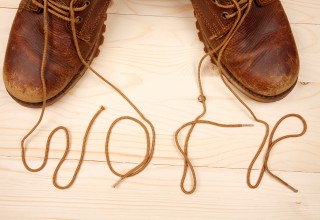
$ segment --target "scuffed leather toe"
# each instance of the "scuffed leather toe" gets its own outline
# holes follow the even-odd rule
[[[207,51],[222,48],[212,55],[213,60],[221,57],[217,64],[226,75],[230,82],[246,95],[254,100],[264,102],[271,102],[281,100],[290,93],[297,81],[299,72],[299,61],[298,52],[290,25],[285,12],[281,4],[280,0],[257,0],[252,2],[246,1],[238,1],[243,10],[241,14],[237,9],[236,4],[228,0],[212,1],[192,0],[197,20],[197,26],[200,31],[200,40],[204,41]],[[239,14],[239,20],[236,19]]]
[[[240,78],[241,84],[251,91],[255,91],[258,95],[269,97],[274,97],[286,92],[292,88],[296,83],[299,71],[299,60],[297,57],[293,58],[290,57],[292,56],[278,55],[280,53],[287,53],[286,49],[279,48],[272,52],[273,53],[268,52],[268,56],[261,55],[261,59],[251,66],[251,68],[247,70],[247,72],[242,73],[243,77]]]
[[[42,55],[41,51],[30,48],[29,44],[26,42],[23,36],[16,34],[15,33],[14,42],[10,40],[8,44],[5,62],[4,64],[3,77],[5,86],[10,95],[20,101],[28,103],[39,103],[43,101],[43,95],[41,79],[41,65]],[[47,89],[47,99],[51,98],[61,91],[71,79],[67,77],[62,77],[59,73],[60,68],[59,64],[47,62],[46,66],[51,70],[45,72],[46,85]]]
[[[43,87],[41,80],[41,71],[43,54],[46,53],[46,60],[44,63],[44,74],[46,89],[46,104],[51,105],[65,94],[75,85],[85,72],[87,68],[80,60],[74,44],[73,36],[68,18],[68,10],[71,0],[59,1],[55,7],[51,4],[48,4],[47,31],[44,30],[44,14],[39,0],[40,7],[31,0],[23,0],[20,4],[12,26],[7,48],[4,65],[3,77],[6,88],[10,94],[16,101],[25,106],[32,107],[41,107],[44,98]],[[106,12],[111,0],[102,0],[100,1],[77,1],[75,5],[75,17],[82,20],[75,23],[76,34],[78,38],[78,45],[83,58],[90,64],[98,53],[98,48],[103,42],[104,23],[106,19]],[[44,41],[46,35],[48,40],[45,48]]]
[[[250,53],[246,52],[238,57],[236,57],[229,62],[228,70],[230,68],[233,74],[233,76],[240,84],[242,86],[249,91],[251,91],[257,95],[268,97],[272,97],[277,96],[291,89],[295,84],[298,78],[299,68],[299,58],[296,49],[289,44],[288,41],[283,41],[283,44],[273,43],[271,38],[269,47],[261,47],[255,50],[251,50]]]
[[[232,39],[225,52],[225,56],[223,62],[232,75],[240,84],[246,90],[253,93],[258,96],[265,97],[276,97],[290,90],[295,84],[298,78],[299,68],[299,58],[296,46],[290,26],[280,2],[277,1],[263,8],[253,5],[253,8],[244,23]],[[266,15],[268,12],[269,16]]]

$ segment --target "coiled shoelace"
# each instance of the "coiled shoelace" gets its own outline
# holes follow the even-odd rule
[[[223,13],[226,19],[228,19],[236,16],[235,22],[223,41],[219,46],[205,54],[201,59],[198,66],[198,81],[200,93],[199,100],[202,104],[203,110],[201,114],[193,121],[184,124],[175,132],[175,142],[177,147],[184,159],[184,168],[182,178],[180,183],[180,187],[183,192],[187,194],[191,194],[196,190],[197,182],[194,168],[188,156],[188,152],[189,142],[196,125],[201,124],[207,124],[222,127],[240,127],[251,126],[249,125],[231,125],[221,124],[214,122],[201,120],[205,115],[207,111],[206,100],[203,89],[201,77],[201,68],[204,61],[207,57],[217,54],[217,60],[214,62],[218,69],[221,78],[223,82],[239,102],[245,107],[252,117],[254,121],[264,125],[266,129],[264,137],[258,149],[258,150],[250,164],[247,173],[247,185],[251,188],[258,188],[266,171],[274,178],[283,184],[294,192],[298,192],[298,190],[293,187],[276,175],[272,173],[268,167],[268,161],[273,147],[279,142],[285,139],[303,136],[306,132],[307,128],[307,124],[305,120],[301,115],[295,114],[289,114],[282,117],[276,124],[270,134],[270,127],[267,122],[258,118],[251,109],[240,97],[229,84],[224,75],[221,59],[224,51],[228,44],[242,24],[250,11],[252,6],[253,0],[229,0],[230,4],[226,5],[220,4],[218,0],[215,0],[216,5],[225,9],[232,8],[236,9],[236,12],[229,14],[227,12]],[[296,134],[285,135],[275,140],[274,139],[274,135],[281,123],[288,118],[295,118],[301,121],[303,128],[300,133]],[[267,142],[268,139],[267,149],[264,160],[257,182],[252,185],[251,178],[251,173],[254,165]],[[182,149],[182,147],[179,141],[180,132],[190,126]],[[192,183],[191,189],[187,190],[185,186],[185,181],[189,169],[191,171]],[[213,36],[209,39],[213,39],[217,36]]]
[[[67,128],[63,126],[58,127],[51,132],[47,140],[44,158],[42,165],[38,168],[31,168],[26,161],[25,150],[25,142],[38,127],[43,119],[46,107],[47,99],[47,89],[45,79],[45,68],[47,59],[48,45],[48,12],[66,21],[70,22],[72,32],[73,40],[78,56],[82,63],[86,68],[91,70],[97,77],[110,86],[126,100],[142,119],[144,121],[151,127],[151,135],[146,125],[138,119],[128,116],[118,117],[111,125],[108,131],[106,139],[105,150],[107,164],[112,172],[121,178],[114,186],[115,187],[126,178],[134,176],[143,171],[148,165],[153,157],[155,145],[156,135],[155,130],[153,125],[133,103],[123,92],[96,71],[85,61],[80,51],[76,31],[76,24],[82,19],[79,17],[75,18],[75,12],[84,11],[91,2],[86,1],[82,7],[74,7],[76,0],[71,0],[69,7],[58,3],[53,0],[43,0],[42,4],[34,0],[32,0],[33,4],[43,9],[44,23],[44,45],[41,69],[41,77],[43,97],[43,102],[40,117],[35,125],[21,141],[21,148],[23,164],[28,171],[33,172],[39,172],[45,167],[49,157],[49,151],[52,138],[59,131],[64,131],[66,138],[66,146],[64,154],[54,172],[53,181],[54,186],[59,189],[66,189],[71,187],[74,183],[84,160],[87,140],[92,126],[97,118],[105,109],[103,106],[97,112],[91,120],[84,135],[81,155],[76,169],[69,183],[64,186],[59,185],[57,179],[58,173],[61,167],[68,155],[70,147],[70,134]],[[110,137],[114,126],[124,120],[129,120],[135,122],[145,130],[147,145],[146,154],[142,162],[124,174],[119,173],[114,170],[111,164],[109,153],[109,147]]]

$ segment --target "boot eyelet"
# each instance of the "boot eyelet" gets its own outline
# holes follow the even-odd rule
[[[44,10],[43,8],[39,8],[36,12],[38,14],[42,14]]]
[[[91,2],[90,0],[86,0],[84,4],[87,6],[88,6],[92,3]]]
[[[81,16],[77,16],[76,19],[76,23],[79,24],[83,22],[83,18]]]
[[[228,17],[226,17],[230,14],[227,12],[223,12],[222,11],[221,16],[223,19],[228,19]]]

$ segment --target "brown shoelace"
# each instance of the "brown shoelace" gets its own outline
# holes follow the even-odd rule
[[[120,117],[114,121],[108,131],[106,139],[105,150],[107,164],[112,172],[121,178],[114,186],[115,187],[126,178],[134,176],[143,171],[148,165],[153,157],[155,145],[156,133],[153,125],[132,102],[123,92],[96,71],[85,61],[80,51],[76,31],[76,23],[79,22],[80,18],[75,18],[75,12],[85,10],[90,3],[87,0],[82,7],[74,7],[76,0],[72,0],[69,7],[58,3],[52,0],[43,0],[43,4],[41,4],[35,0],[32,0],[33,3],[43,9],[44,23],[44,45],[41,69],[41,77],[43,97],[43,102],[40,117],[35,125],[21,141],[21,148],[23,164],[28,171],[33,172],[39,172],[45,167],[49,157],[49,152],[51,141],[55,133],[62,130],[66,136],[66,146],[64,154],[54,172],[53,181],[54,186],[60,189],[66,189],[71,187],[75,181],[84,160],[84,158],[87,140],[92,126],[96,119],[105,108],[103,107],[97,112],[91,120],[84,135],[81,155],[76,169],[68,185],[62,186],[58,184],[57,179],[58,173],[62,165],[66,159],[70,148],[70,135],[68,129],[63,126],[58,127],[51,132],[47,140],[44,158],[42,165],[38,168],[34,169],[27,164],[25,153],[25,142],[38,127],[43,119],[46,107],[47,91],[45,79],[45,69],[47,57],[48,43],[48,12],[62,19],[70,22],[74,44],[79,58],[83,64],[94,73],[97,77],[110,86],[126,100],[142,119],[144,121],[150,126],[152,132],[151,135],[146,125],[139,120],[129,116]],[[141,126],[145,132],[146,136],[147,146],[146,154],[142,162],[124,174],[119,173],[114,170],[110,161],[109,150],[110,136],[115,125],[124,120],[129,120],[134,122]]]
[[[203,62],[208,56],[212,56],[217,53],[217,60],[215,60],[215,65],[217,66],[221,79],[230,91],[236,98],[248,111],[256,122],[264,125],[266,129],[264,137],[259,147],[257,152],[249,166],[247,174],[247,185],[251,188],[257,188],[260,184],[265,172],[269,173],[274,178],[286,186],[293,191],[296,192],[299,191],[271,172],[268,166],[268,161],[273,147],[279,142],[286,139],[303,136],[306,132],[307,128],[307,124],[305,120],[301,115],[295,114],[289,114],[282,117],[276,124],[270,134],[270,127],[267,122],[258,118],[251,109],[240,97],[228,83],[224,75],[221,59],[224,51],[228,44],[247,16],[251,9],[253,0],[231,0],[229,5],[220,4],[218,0],[215,0],[215,3],[222,8],[234,8],[237,10],[232,14],[225,13],[225,17],[228,19],[236,16],[236,19],[232,27],[221,44],[216,48],[205,54],[200,61],[198,67],[198,81],[200,93],[199,100],[202,103],[203,109],[202,113],[193,121],[184,124],[175,132],[175,140],[177,148],[181,153],[184,159],[184,168],[180,186],[182,191],[187,194],[192,194],[196,189],[197,182],[194,168],[188,156],[188,152],[189,142],[195,127],[198,124],[206,124],[224,127],[238,127],[251,126],[249,125],[229,125],[221,124],[210,121],[206,121],[200,120],[205,116],[207,109],[206,102],[206,98],[204,94],[201,77],[201,69]],[[286,135],[274,140],[273,141],[274,135],[281,123],[288,118],[295,118],[300,120],[303,125],[302,133]],[[260,174],[256,183],[254,184],[251,183],[251,173],[254,165],[261,153],[269,138],[267,146],[267,151],[264,157],[264,162]],[[184,149],[182,149],[179,139],[180,132],[189,125],[190,127],[184,142]],[[189,168],[192,178],[192,184],[191,189],[187,190],[185,187],[185,182],[188,171]],[[210,38],[215,38],[215,35]]]

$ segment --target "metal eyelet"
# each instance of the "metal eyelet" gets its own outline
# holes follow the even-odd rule
[[[43,8],[39,8],[38,11],[36,11],[37,14],[41,14],[45,11],[44,10]]]
[[[84,4],[87,6],[88,6],[92,3],[91,2],[90,0],[86,0]]]
[[[76,19],[77,20],[76,23],[79,24],[83,22],[83,18],[81,16],[77,16]]]
[[[222,11],[221,16],[223,19],[228,19],[228,17],[226,17],[230,14],[227,12],[223,12]]]

